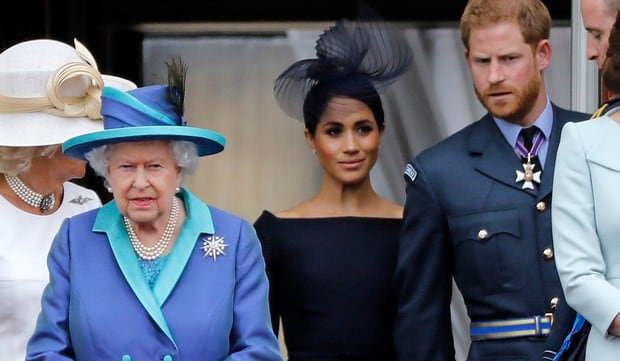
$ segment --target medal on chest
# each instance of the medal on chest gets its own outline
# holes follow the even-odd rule
[[[516,146],[517,153],[522,157],[522,166],[523,170],[517,169],[515,183],[523,182],[522,189],[529,189],[534,190],[535,188],[534,184],[540,185],[541,180],[542,169],[538,158],[538,154],[544,140],[544,136],[539,131],[534,136],[531,143],[531,149],[528,150],[524,143],[519,141]]]
[[[534,190],[534,182],[540,184],[541,180],[541,176],[542,170],[535,170],[536,164],[531,162],[531,158],[528,154],[527,161],[528,162],[522,163],[523,171],[519,170],[516,170],[516,178],[515,182],[523,182],[522,189],[530,189]]]

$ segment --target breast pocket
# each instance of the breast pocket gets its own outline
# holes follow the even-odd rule
[[[526,273],[524,269],[523,248],[519,228],[519,214],[517,209],[509,209],[455,216],[449,219],[449,226],[453,243],[456,251],[455,278],[460,285],[465,285],[463,292],[473,292],[477,290],[481,294],[491,294],[520,289],[524,286],[526,279]]]

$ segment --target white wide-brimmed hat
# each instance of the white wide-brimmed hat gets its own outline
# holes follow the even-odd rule
[[[104,86],[111,86],[125,90],[135,89],[136,85],[131,81],[115,76],[100,74],[93,56],[84,45],[75,40],[75,48],[59,41],[48,39],[37,39],[19,43],[0,53],[0,146],[40,146],[60,144],[70,138],[103,129],[101,110],[101,90]]]

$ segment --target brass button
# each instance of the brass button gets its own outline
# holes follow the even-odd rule
[[[546,203],[543,201],[541,201],[536,204],[536,209],[541,212],[546,210]]]
[[[550,300],[549,305],[551,309],[555,309],[559,301],[558,297],[554,297]]]
[[[485,229],[480,229],[478,233],[478,238],[479,240],[483,240],[487,238],[488,236],[488,231]]]
[[[552,259],[554,255],[552,248],[547,248],[543,250],[543,254],[544,258],[548,260],[548,259]]]

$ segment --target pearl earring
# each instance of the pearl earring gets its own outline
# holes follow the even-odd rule
[[[179,193],[180,192],[180,188],[178,187],[175,188],[175,193]]]

